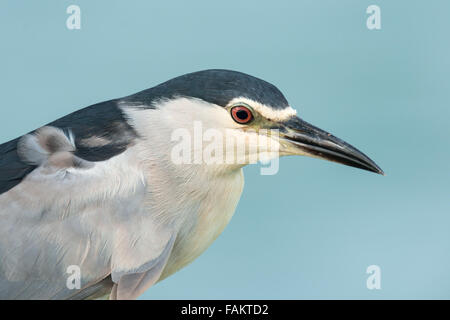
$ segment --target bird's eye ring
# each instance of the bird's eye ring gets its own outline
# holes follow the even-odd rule
[[[240,124],[246,124],[250,122],[253,118],[252,112],[247,107],[240,105],[238,106],[234,106],[231,110],[231,115],[234,121],[235,121]]]

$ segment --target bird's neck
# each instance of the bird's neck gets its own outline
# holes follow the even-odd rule
[[[151,210],[159,210],[153,213],[165,223],[170,223],[177,231],[177,238],[166,268],[161,278],[168,276],[189,263],[197,257],[218,237],[230,220],[234,212],[242,192],[244,179],[241,167],[233,166],[218,168],[214,165],[199,164],[183,165],[174,164],[167,153],[154,154],[147,146],[137,144],[135,147],[140,158],[140,162],[143,169],[148,188],[148,194],[147,201]]]

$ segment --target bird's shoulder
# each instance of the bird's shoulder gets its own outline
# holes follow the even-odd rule
[[[2,179],[9,183],[7,191],[0,194],[0,273],[0,298],[57,298],[78,297],[77,293],[66,286],[67,271],[70,266],[77,266],[81,273],[81,296],[87,296],[103,290],[103,285],[96,287],[97,282],[110,276],[114,284],[114,298],[134,298],[158,279],[166,263],[176,236],[176,231],[168,224],[160,219],[158,213],[146,203],[149,192],[149,184],[134,148],[139,148],[134,143],[136,135],[129,126],[115,103],[107,102],[74,113],[1,146],[1,159],[4,171]]]
[[[73,151],[74,155],[86,161],[105,161],[125,151],[128,146],[132,144],[137,135],[131,126],[128,124],[122,111],[118,105],[117,100],[110,100],[86,107],[61,118],[45,126],[59,129],[74,138],[73,142],[75,147]],[[26,161],[20,153],[18,147],[25,137],[35,134],[38,130],[34,130],[28,134],[0,145],[0,195],[6,192],[17,185],[31,172],[36,168],[36,164]]]

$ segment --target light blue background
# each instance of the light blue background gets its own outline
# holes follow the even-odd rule
[[[319,160],[296,157],[282,159],[276,176],[261,176],[256,165],[245,170],[246,186],[235,216],[223,234],[204,254],[189,266],[149,290],[143,297],[148,299],[175,298],[239,299],[244,298],[294,299],[313,298],[450,298],[450,214],[449,197],[450,37],[450,1],[220,1],[31,1],[5,0],[0,3],[0,84],[1,96],[0,141],[5,142],[84,106],[133,93],[185,73],[210,68],[234,69],[260,77],[277,85],[304,119],[331,132],[363,150],[385,170],[386,177]],[[82,12],[82,30],[72,32],[66,28],[66,7],[71,4],[80,5]],[[372,32],[366,28],[366,7],[374,3],[381,7],[382,30]],[[366,267],[373,264],[380,265],[382,273],[382,290],[366,289]]]

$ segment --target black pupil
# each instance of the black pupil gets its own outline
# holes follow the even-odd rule
[[[236,112],[236,116],[241,120],[246,120],[248,117],[248,112],[244,110],[239,110]]]

